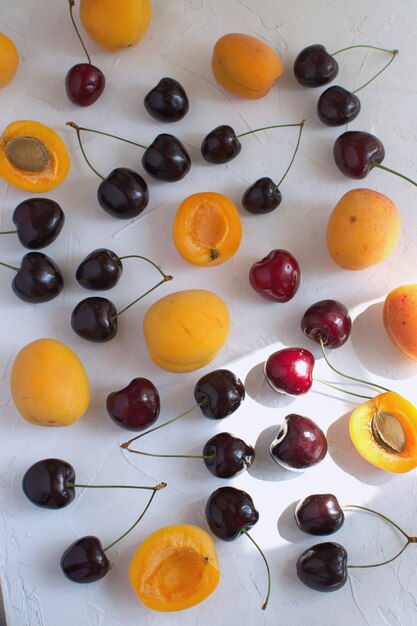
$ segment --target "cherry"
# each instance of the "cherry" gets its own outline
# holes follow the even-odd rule
[[[342,527],[345,518],[344,513],[336,497],[331,494],[313,494],[299,501],[295,510],[295,519],[298,526],[303,532],[314,535],[323,535],[332,534]]]
[[[174,122],[180,120],[185,116],[189,109],[189,103],[187,95],[184,89],[180,83],[174,79],[169,77],[164,77],[158,83],[144,98],[144,104],[146,109],[151,116],[160,121],[169,122]]]
[[[12,284],[13,292],[22,300],[29,303],[40,303],[47,302],[51,300],[61,293],[64,284],[62,274],[56,263],[48,256],[40,252],[29,252],[22,257],[20,268],[0,261],[0,265],[16,271]]]
[[[211,131],[204,139],[201,146],[201,152],[204,159],[208,162],[215,164],[220,164],[228,162],[237,156],[241,150],[241,144],[232,127],[228,125],[220,125]]]
[[[385,152],[383,144],[378,138],[371,134],[363,131],[347,131],[338,137],[335,142],[333,152],[336,164],[342,173],[349,177],[357,179],[365,178],[372,168],[378,166],[383,160],[385,156]]]
[[[65,81],[65,87],[67,96],[72,103],[84,107],[92,105],[101,95],[105,87],[105,78],[103,72],[98,68],[91,64],[91,60],[79,32],[74,20],[73,13],[74,0],[68,0],[69,4],[71,20],[88,60],[88,63],[79,63],[72,67],[67,73]]]
[[[98,201],[100,205],[109,215],[121,219],[131,219],[140,215],[145,209],[149,202],[149,193],[147,183],[138,173],[131,169],[122,167],[114,169],[103,179],[98,188],[97,195]]]
[[[66,506],[74,500],[75,496],[75,471],[71,464],[56,458],[49,458],[37,462],[28,469],[25,474],[22,481],[22,487],[25,494],[31,502],[41,507],[53,509],[58,509]]]
[[[207,441],[203,449],[204,462],[208,470],[215,476],[221,478],[230,478],[238,475],[249,468],[252,464],[255,458],[255,451],[253,447],[247,444],[241,439],[234,436],[227,432],[223,432],[217,434]]]
[[[352,323],[347,309],[342,303],[329,299],[325,299],[317,302],[310,306],[305,312],[301,320],[301,328],[304,334],[317,343],[321,343],[328,348],[337,348],[343,345],[348,339],[351,332]]]
[[[319,119],[325,124],[329,126],[339,126],[353,121],[359,114],[361,107],[360,99],[353,93],[340,86],[331,86],[321,94],[318,101],[317,110]]]
[[[297,80],[301,85],[309,87],[317,87],[328,83],[336,77],[339,68],[336,59],[332,55],[328,53],[326,49],[323,45],[315,44],[304,48],[297,56],[294,63],[294,73]]]
[[[84,288],[98,291],[110,289],[116,285],[121,277],[123,270],[123,265],[118,255],[109,249],[101,248],[93,251],[85,257],[76,270],[76,280]]]
[[[106,405],[107,411],[110,417],[117,425],[129,430],[142,430],[153,424],[159,418],[160,408],[160,399],[158,391],[152,382],[145,378],[139,377],[133,379],[127,386],[120,390],[112,392],[107,396]]]
[[[281,303],[287,302],[293,298],[298,290],[300,282],[300,268],[298,263],[292,254],[285,250],[279,249],[274,249],[265,257],[251,266],[249,273],[249,281],[254,290],[266,299]]]
[[[312,372],[315,360],[313,354],[308,350],[301,348],[285,348],[271,354],[265,362],[264,372],[267,380],[271,387],[276,391],[290,395],[298,395],[308,392],[312,385]]]
[[[270,454],[275,461],[286,469],[295,470],[303,470],[316,464],[323,460],[327,453],[328,446],[326,437],[323,432],[314,421],[309,418],[296,414],[291,414],[286,416],[275,438],[270,445]]]
[[[15,208],[12,218],[18,230],[0,232],[0,234],[17,234],[20,242],[24,247],[34,250],[43,248],[52,243],[59,235],[63,227],[65,219],[64,213],[58,203],[52,200],[44,198],[31,198],[22,202]]]
[[[315,590],[326,592],[334,591],[343,587],[347,580],[347,553],[344,547],[337,543],[331,542],[324,542],[313,546],[303,552],[297,561],[297,574],[300,580],[309,587]]]
[[[194,397],[203,415],[211,419],[223,419],[237,410],[242,402],[245,398],[245,389],[243,384],[239,378],[230,370],[222,369],[218,369],[208,373],[199,379],[194,388]]]
[[[154,178],[160,180],[167,182],[176,182],[182,179],[189,171],[191,167],[191,161],[188,153],[185,147],[177,138],[172,135],[164,133],[157,136],[149,147],[145,149],[142,159],[142,164],[146,172]]]

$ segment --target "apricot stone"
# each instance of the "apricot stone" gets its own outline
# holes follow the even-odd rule
[[[385,329],[394,346],[404,355],[413,361],[417,361],[417,284],[408,284],[399,287],[391,291],[387,296],[384,303],[383,312],[383,321]]]

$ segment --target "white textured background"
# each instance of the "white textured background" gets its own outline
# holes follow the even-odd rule
[[[385,474],[362,461],[349,444],[346,418],[354,403],[324,393],[318,386],[306,396],[282,404],[261,386],[260,364],[277,344],[315,347],[300,335],[299,320],[308,305],[326,296],[344,301],[355,319],[350,343],[331,355],[334,363],[347,371],[382,381],[415,402],[416,369],[395,352],[382,331],[381,302],[391,288],[416,280],[417,242],[417,189],[378,170],[361,182],[342,177],[332,160],[332,144],[344,128],[326,128],[316,118],[315,107],[320,91],[300,87],[292,75],[293,59],[304,46],[321,42],[330,51],[362,42],[401,50],[388,71],[360,94],[363,109],[351,128],[375,133],[386,146],[385,164],[417,178],[416,1],[302,0],[153,0],[154,18],[145,39],[135,48],[119,54],[103,52],[87,41],[93,62],[106,73],[106,92],[92,108],[78,109],[67,101],[63,85],[65,73],[84,57],[71,25],[66,0],[1,0],[0,29],[14,39],[22,58],[15,81],[0,93],[1,129],[15,119],[33,119],[49,124],[62,135],[72,155],[72,168],[66,183],[47,196],[59,201],[67,216],[61,236],[45,252],[60,264],[67,283],[60,298],[37,307],[23,303],[12,294],[10,270],[1,269],[0,379],[1,441],[1,533],[0,570],[8,626],[91,626],[248,624],[412,626],[417,623],[417,549],[411,545],[400,560],[384,568],[350,573],[348,584],[336,594],[318,594],[300,585],[293,572],[296,557],[315,540],[296,531],[291,518],[294,502],[312,492],[334,492],[341,502],[363,503],[390,515],[410,533],[416,532],[415,472],[400,476]],[[257,445],[258,459],[251,472],[232,481],[250,492],[261,514],[252,536],[265,548],[274,581],[268,611],[260,611],[266,583],[264,566],[253,546],[243,537],[230,545],[216,541],[223,576],[217,590],[206,602],[184,613],[160,614],[145,610],[130,588],[126,569],[137,544],[157,527],[186,521],[206,526],[203,511],[207,496],[222,483],[210,475],[198,461],[125,458],[116,445],[130,436],[111,423],[104,411],[105,396],[140,375],[155,381],[163,400],[161,422],[193,405],[193,385],[206,370],[180,376],[160,371],[147,357],[140,325],[149,304],[169,291],[205,286],[219,294],[230,308],[232,326],[228,344],[210,368],[227,364],[247,382],[248,399],[228,421],[213,424],[196,413],[148,439],[148,450],[196,454],[215,431],[228,430]],[[133,222],[118,221],[105,214],[96,202],[97,179],[84,163],[73,132],[64,123],[71,120],[148,143],[161,131],[176,134],[188,147],[194,165],[186,179],[174,185],[149,180],[151,200],[146,212]],[[113,569],[100,583],[74,586],[61,575],[58,558],[77,536],[96,533],[107,544],[132,523],[144,501],[141,494],[80,492],[72,506],[57,512],[34,508],[21,493],[21,477],[32,463],[49,455],[63,458],[75,465],[78,481],[144,483],[169,482],[139,527],[112,551]],[[84,361],[92,384],[92,401],[86,417],[69,429],[47,430],[25,423],[16,413],[9,394],[10,366],[19,348],[44,335],[67,342]],[[104,346],[89,344],[72,333],[69,315],[78,301],[88,295],[74,280],[75,269],[84,256],[97,247],[109,247],[119,254],[147,254],[176,278],[122,316],[117,338]],[[337,268],[326,255],[325,224],[333,207],[346,190],[364,185],[387,194],[400,208],[404,226],[398,247],[387,261],[366,271],[351,273]],[[177,206],[188,194],[205,190],[220,191],[235,201],[241,212],[244,233],[240,251],[228,264],[210,269],[192,267],[178,258],[171,239],[171,225]],[[258,36],[280,51],[287,71],[267,97],[258,101],[242,101],[217,89],[210,69],[211,47],[222,34],[238,31]],[[207,165],[198,153],[201,140],[215,125],[231,124],[237,133],[268,124],[308,121],[294,166],[282,186],[283,205],[267,216],[250,216],[241,207],[240,199],[247,186],[263,175],[279,180],[292,153],[298,129],[272,131],[243,139],[240,157],[224,166]],[[289,411],[311,416],[327,431],[331,452],[321,465],[302,475],[279,471],[264,452],[274,428]],[[263,301],[251,290],[246,275],[251,264],[278,246],[290,250],[301,264],[302,284],[296,297],[284,306]],[[346,546],[351,562],[372,562],[391,555],[401,546],[397,535],[373,518],[351,514],[343,530],[333,538]],[[165,126],[150,118],[142,105],[143,97],[163,76],[171,76],[183,83],[190,100],[190,112],[182,122]],[[118,165],[139,168],[141,155],[135,147],[91,135],[85,145],[97,168],[105,174]],[[335,82],[353,90],[383,66],[386,56],[360,49],[339,56],[340,72]],[[123,279],[109,295],[119,309],[152,285],[155,277],[150,268],[127,260]],[[28,195],[0,181],[1,230],[10,230],[13,208]],[[13,236],[1,239],[1,259],[16,265],[26,251]],[[318,361],[318,374],[328,377],[324,364]]]

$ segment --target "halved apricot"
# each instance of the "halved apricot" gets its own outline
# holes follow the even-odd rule
[[[396,348],[404,355],[413,361],[417,361],[417,284],[404,285],[392,290],[386,297],[383,309],[383,323],[388,336]]]
[[[391,472],[400,473],[407,472],[417,467],[417,411],[416,407],[400,395],[393,392],[387,392],[378,395],[357,407],[350,416],[350,436],[357,450],[367,461],[380,468]]]
[[[219,566],[213,540],[207,532],[198,526],[187,524],[180,524],[162,528],[151,534],[138,548],[130,564],[129,577],[132,587],[143,603],[149,608],[160,611],[176,611],[192,607],[204,600],[215,590],[220,578]]]

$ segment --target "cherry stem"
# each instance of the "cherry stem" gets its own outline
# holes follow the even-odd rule
[[[66,486],[73,488],[96,488],[98,489],[111,488],[132,489],[155,490],[155,487],[149,486],[122,485],[101,485],[81,484],[68,482]]]
[[[293,155],[287,168],[284,174],[281,178],[278,184],[275,186],[277,190],[282,183],[289,171],[294,161],[300,144],[302,130],[307,120],[303,119],[300,124],[297,125],[301,128],[299,128],[299,132],[297,141]]]
[[[410,178],[400,173],[377,162],[372,161],[371,163],[371,167],[373,168],[375,167],[393,174],[399,177],[415,186],[417,186],[417,182],[416,182]]]
[[[131,307],[150,293],[166,282],[167,282],[173,279],[173,276],[169,275],[164,275],[163,273],[163,279],[129,304],[116,314],[117,315],[112,316],[112,319],[116,319]]]
[[[118,259],[119,261],[132,258],[136,258],[144,260],[151,264],[161,275],[164,279],[168,280],[172,280],[174,278],[171,276],[167,276],[163,271],[158,265],[148,258],[140,255],[125,255],[123,256],[119,256]]]
[[[131,144],[146,150],[149,147],[125,138],[101,131],[85,127],[82,127],[78,126],[79,131],[83,131],[97,134],[112,138],[124,142]],[[69,125],[75,124],[73,123],[66,123]]]
[[[82,153],[85,160],[87,164],[90,168],[97,176],[103,180],[104,180],[104,178],[93,166],[89,160],[85,152],[81,139],[80,132],[82,129],[74,122],[70,121],[65,124],[76,130],[78,142]]]
[[[344,393],[361,398],[362,398],[366,399],[371,401],[372,397],[365,395],[360,394],[350,391],[331,383],[318,378],[314,378],[314,382],[315,381],[332,388]]]
[[[88,62],[91,66],[91,60],[87,50],[83,41],[80,34],[74,19],[73,12],[73,8],[75,4],[75,0],[68,0],[69,4],[70,14],[71,20],[77,35],[80,41],[88,60]]]
[[[379,71],[370,79],[365,83],[356,89],[351,92],[354,94],[361,90],[367,86],[377,78],[380,74],[386,70],[393,61],[396,56],[398,55],[399,51],[395,49],[395,50],[388,51],[392,55],[389,61],[385,64],[383,68]]]
[[[282,124],[267,126],[247,131],[238,135],[237,134],[237,138],[240,138],[247,135],[261,131],[266,130],[274,129],[276,128],[297,127],[301,125],[306,121],[304,120],[300,123]]]
[[[130,533],[142,519],[150,506],[153,499],[158,491],[159,491],[167,486],[166,482],[162,482],[152,488],[153,492],[150,497],[149,501],[139,517],[129,529],[114,541],[102,550],[105,552],[111,548]]]
[[[267,606],[269,600],[271,588],[271,578],[269,565],[265,556],[263,552],[259,546],[253,538],[249,533],[246,528],[243,528],[242,531],[252,542],[256,547],[260,553],[263,559],[266,566],[268,579],[267,594],[264,602],[261,608],[265,610]]]
[[[15,230],[11,230],[13,231],[0,231],[0,235],[7,234],[15,234],[19,231]]]
[[[358,48],[366,48],[393,54],[393,53],[398,54],[399,50],[393,50],[387,49],[380,47],[375,46],[366,44],[355,44],[357,45],[353,45],[346,47],[345,47],[331,54],[331,56],[335,56],[340,53],[353,49]]]
[[[4,262],[0,262],[0,266],[1,265],[7,268],[17,271],[19,271],[19,268],[15,266],[10,265]]]

